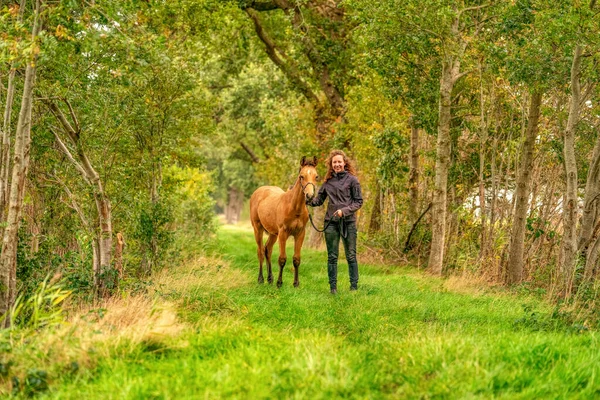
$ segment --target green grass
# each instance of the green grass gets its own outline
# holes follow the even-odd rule
[[[194,329],[175,338],[125,349],[115,348],[113,357],[98,360],[96,368],[57,379],[45,395],[50,398],[84,399],[309,398],[493,398],[520,399],[557,398],[592,398],[600,396],[600,355],[597,332],[580,332],[550,318],[550,307],[537,300],[506,293],[459,293],[446,289],[443,280],[426,276],[415,270],[376,265],[360,265],[360,291],[349,293],[346,263],[340,263],[337,296],[330,295],[328,290],[325,253],[304,249],[300,275],[300,288],[293,288],[291,268],[285,267],[283,288],[257,284],[257,262],[251,229],[240,227],[222,227],[218,235],[218,253],[248,278],[246,283],[230,288],[204,286],[168,295],[180,303],[180,316]],[[540,313],[524,312],[524,304]]]

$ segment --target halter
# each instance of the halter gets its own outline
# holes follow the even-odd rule
[[[301,188],[302,186],[303,193],[307,193],[305,191],[306,187],[308,187],[308,185],[312,185],[314,189],[315,194],[316,196],[317,189],[316,191],[316,187],[312,182],[308,182],[306,185],[302,185],[302,182],[301,184]],[[300,177],[301,182],[302,180],[302,177]]]

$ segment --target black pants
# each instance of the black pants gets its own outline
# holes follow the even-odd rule
[[[339,243],[341,238],[343,243],[349,270],[349,277],[351,286],[356,287],[359,279],[357,259],[356,256],[357,230],[355,222],[346,222],[345,226],[347,230],[347,236],[345,239],[340,233],[338,222],[332,222],[327,228],[324,233],[327,247],[328,257],[328,273],[330,288],[337,288],[337,266],[339,251]]]

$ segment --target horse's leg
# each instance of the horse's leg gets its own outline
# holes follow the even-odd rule
[[[293,258],[294,272],[294,287],[299,287],[299,279],[298,274],[299,266],[301,262],[301,250],[302,246],[305,236],[305,230],[303,229],[298,235],[294,237],[294,254]]]
[[[264,283],[263,270],[264,251],[263,248],[263,235],[264,229],[260,223],[256,223],[255,224],[253,220],[253,225],[255,238],[257,245],[257,254],[259,261],[259,268],[258,283],[260,284]]]
[[[277,287],[280,288],[282,285],[282,276],[283,270],[287,260],[286,253],[286,242],[288,238],[288,233],[284,229],[280,229],[278,235],[280,252],[278,261],[279,265],[279,275],[277,283]]]
[[[269,284],[272,284],[273,280],[272,267],[272,257],[273,249],[274,245],[277,240],[278,236],[276,235],[269,235],[267,242],[265,246],[265,251],[267,270],[268,275],[267,280]]]

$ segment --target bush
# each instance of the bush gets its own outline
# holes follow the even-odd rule
[[[66,290],[61,283],[52,281],[48,275],[41,284],[36,289],[31,296],[27,296],[22,292],[16,299],[9,316],[11,328],[16,328],[37,330],[43,327],[57,325],[63,322],[64,318],[62,304],[72,293],[70,290]],[[7,318],[6,314],[3,318]]]
[[[213,211],[215,203],[211,196],[214,188],[211,176],[208,172],[202,171],[196,168],[185,167],[183,168],[173,165],[165,170],[164,183],[171,191],[171,197],[177,206],[174,209],[174,214],[175,222],[178,228],[186,233],[196,234],[203,233],[210,235],[214,233],[216,229],[216,225]]]

